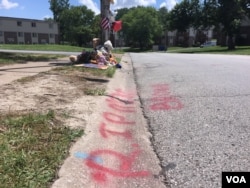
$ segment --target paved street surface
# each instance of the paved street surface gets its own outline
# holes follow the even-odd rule
[[[152,142],[156,152],[161,161],[162,168],[166,175],[167,185],[173,188],[216,188],[221,187],[221,171],[246,171],[250,172],[250,56],[180,54],[146,53],[144,54],[131,54],[139,96],[143,106],[144,114],[148,121],[151,133],[153,134]]]

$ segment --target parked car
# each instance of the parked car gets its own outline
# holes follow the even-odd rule
[[[209,41],[207,42],[206,42],[200,45],[201,48],[206,47],[216,46],[216,44],[217,46],[216,41]]]

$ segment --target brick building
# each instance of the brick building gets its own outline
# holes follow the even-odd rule
[[[0,44],[59,44],[59,35],[58,24],[52,21],[48,21],[29,19],[22,18],[4,17],[0,17]]]

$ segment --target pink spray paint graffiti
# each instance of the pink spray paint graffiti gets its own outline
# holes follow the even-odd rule
[[[107,125],[106,124],[102,122],[99,129],[100,133],[103,138],[107,138],[109,137],[108,134],[114,136],[121,136],[127,139],[132,139],[132,135],[131,131],[127,130],[121,131],[123,132],[113,131],[109,129],[107,129]]]
[[[126,154],[116,151],[109,149],[97,149],[91,152],[87,155],[84,155],[81,153],[77,155],[85,159],[85,163],[87,167],[91,170],[91,176],[94,181],[101,184],[110,182],[109,180],[113,178],[136,178],[140,177],[144,178],[150,175],[150,172],[146,170],[135,170],[134,167],[138,156],[139,158],[141,151],[138,144],[134,144],[134,139],[131,128],[132,126],[136,126],[136,121],[132,119],[128,119],[126,115],[131,114],[136,112],[135,105],[133,99],[135,96],[135,94],[130,92],[130,93],[118,89],[111,94],[109,99],[106,100],[106,103],[110,110],[103,112],[103,119],[99,125],[99,133],[102,139],[104,144],[110,140],[108,139],[122,139],[127,141],[132,144],[132,151]],[[107,159],[112,161],[113,166],[105,162]],[[114,128],[120,128],[117,130]]]
[[[143,171],[132,171],[132,167],[136,159],[136,158],[140,153],[140,151],[137,145],[133,145],[134,147],[134,151],[132,151],[129,155],[125,155],[115,151],[109,150],[97,150],[90,153],[90,159],[91,160],[86,159],[86,165],[92,169],[98,171],[92,173],[92,176],[94,180],[101,183],[107,181],[107,175],[110,175],[114,177],[132,178],[141,177],[146,177],[150,175],[151,174],[147,171],[141,170]],[[105,167],[105,166],[95,162],[95,161],[91,159],[96,157],[97,156],[104,156],[102,155],[107,155],[112,156],[118,160],[119,162],[118,169],[114,169],[110,167]]]
[[[120,115],[115,114],[110,112],[105,112],[104,111],[103,116],[105,119],[107,121],[111,123],[125,125],[133,125],[136,123],[133,121],[127,121],[125,117]]]
[[[107,99],[106,102],[107,102],[109,107],[112,109],[120,112],[131,113],[135,112],[134,108],[132,107],[127,106],[123,106],[116,101],[117,100],[111,99]]]
[[[179,110],[183,108],[183,105],[180,100],[176,97],[170,95],[170,93],[169,86],[166,84],[158,84],[152,86],[153,88],[153,95],[151,99],[151,102],[150,109],[154,111],[165,110],[165,111],[172,110]]]

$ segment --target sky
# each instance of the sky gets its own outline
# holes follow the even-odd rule
[[[51,18],[54,16],[53,15],[49,8],[49,4],[48,0],[0,0],[0,16],[9,17],[24,18],[42,20],[45,18]],[[152,6],[158,9],[159,8],[164,6],[168,8],[168,10],[171,10],[179,0],[114,0],[114,4],[111,4],[111,10],[113,11],[120,8],[128,8],[140,5],[143,6]],[[100,0],[69,0],[70,5],[77,6],[84,5],[95,12],[97,14],[101,13],[100,12]]]

